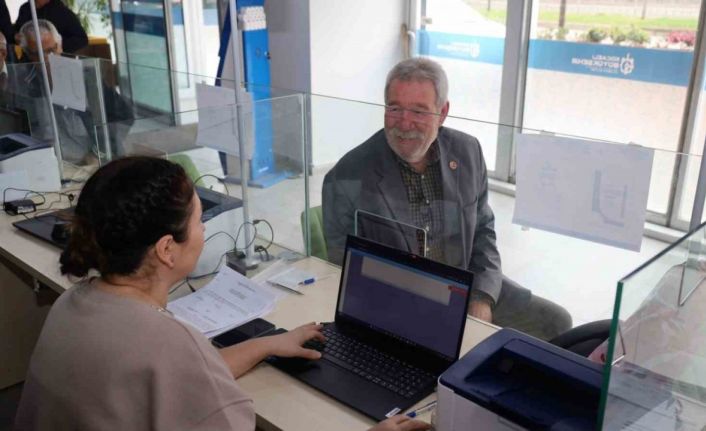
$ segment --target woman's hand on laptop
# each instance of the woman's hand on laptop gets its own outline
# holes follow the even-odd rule
[[[320,332],[324,325],[314,323],[310,323],[301,326],[291,331],[281,334],[268,337],[263,337],[263,339],[270,339],[271,347],[270,351],[272,355],[284,357],[298,357],[315,360],[321,358],[321,354],[319,351],[303,347],[303,344],[310,340],[317,340],[322,342],[326,341],[324,335]]]
[[[412,419],[405,415],[395,415],[379,423],[375,426],[369,429],[368,431],[408,431],[427,430],[431,429],[431,425],[423,421],[415,419]]]

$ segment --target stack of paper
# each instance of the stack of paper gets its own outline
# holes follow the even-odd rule
[[[193,326],[209,338],[218,335],[255,318],[265,315],[273,309],[276,297],[251,280],[227,267],[223,267],[213,280],[205,286],[194,293],[180,298],[168,303],[167,309],[173,313],[175,317]]]
[[[313,283],[315,280],[315,276],[308,272],[292,267],[288,267],[281,272],[267,279],[268,282],[277,285],[281,286],[296,292],[301,293],[301,289],[304,285]]]

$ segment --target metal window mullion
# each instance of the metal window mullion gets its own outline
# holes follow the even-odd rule
[[[704,70],[706,63],[706,31],[706,7],[702,6],[700,10],[696,45],[694,49],[694,55],[682,122],[678,151],[682,153],[689,153],[701,143],[694,141],[695,130],[699,119],[697,118],[699,102],[704,84]],[[678,156],[676,166],[677,176],[670,201],[668,216],[670,228],[679,225],[683,225],[683,220],[679,219],[679,209],[683,201],[688,198],[684,195],[687,180],[686,176],[688,163],[680,158],[689,156]],[[702,155],[702,160],[697,187],[697,192],[694,198],[690,226],[695,227],[703,214],[704,197],[706,193],[706,173]]]
[[[523,121],[524,98],[526,81],[531,20],[532,0],[508,0],[507,6],[506,29],[502,70],[502,79],[500,100],[499,123],[514,127],[499,126],[498,132],[495,168],[490,170],[494,173],[493,177],[503,181],[509,181],[514,175],[514,133],[521,128]]]
[[[171,85],[172,113],[173,114],[179,113],[178,86],[178,82],[176,78],[175,67],[174,69],[176,58],[174,51],[173,26],[173,19],[171,7],[171,0],[162,0],[164,13],[165,35],[166,50],[168,58],[167,59],[169,77]],[[176,115],[173,121],[177,124]]]

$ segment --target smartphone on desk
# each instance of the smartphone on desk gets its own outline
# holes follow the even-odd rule
[[[213,338],[211,341],[213,345],[219,348],[223,348],[245,341],[249,339],[267,335],[275,329],[275,326],[271,323],[261,318],[257,318],[253,320],[230,330]]]

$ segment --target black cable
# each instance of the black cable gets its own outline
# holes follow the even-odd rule
[[[191,284],[188,277],[185,280],[188,286],[192,293],[196,291],[196,290]]]
[[[237,244],[237,237],[235,238],[227,232],[223,231],[219,231],[211,235],[204,240],[204,243],[206,243],[212,239],[213,238],[221,234],[228,236],[233,242],[234,243],[233,247],[235,248]]]
[[[168,291],[168,295],[170,295],[177,290],[183,285],[185,284],[187,280],[185,278],[183,281],[174,287],[170,290]]]
[[[267,262],[271,260],[271,257],[266,247],[264,247],[261,245],[257,245],[254,250],[260,254],[260,257],[262,261]],[[264,252],[264,256],[263,258],[263,254]]]
[[[73,202],[75,198],[74,194],[70,192],[39,191],[9,187],[3,190],[3,206],[7,202],[6,197],[7,190],[14,191],[25,192],[24,199],[30,199],[33,195],[39,197],[42,201],[39,203],[35,203],[35,209],[33,219],[44,221],[37,218],[52,209],[53,205],[62,201],[62,197],[66,196],[69,202],[69,206],[73,208]],[[59,198],[49,202],[49,206],[45,208],[36,208],[47,203],[47,197],[44,195],[52,195],[50,194],[58,195]],[[25,214],[22,215],[29,220],[29,217]],[[46,222],[49,224],[54,224],[52,223]]]
[[[239,238],[240,233],[243,227],[248,224],[252,225],[255,230],[255,232],[250,242],[244,246],[241,250],[244,250],[251,246],[254,242],[256,238],[257,234],[257,228],[253,222],[243,222],[239,227],[235,238],[236,244],[234,248],[235,251],[239,251],[237,247],[237,241]]]
[[[271,233],[271,237],[267,246],[263,247],[267,250],[273,244],[274,240],[274,231],[272,226],[267,220],[263,219],[257,219],[253,221],[254,226],[260,222],[264,222],[269,228]]]
[[[224,180],[224,179],[212,174],[204,174],[195,179],[193,182],[194,185],[197,185],[198,181],[205,177],[210,177],[215,178],[218,182],[222,183],[225,189],[227,195],[231,196],[230,195],[228,188]],[[211,188],[212,190],[212,185]]]
[[[187,283],[191,280],[197,280],[214,275],[218,273],[224,257],[228,252],[224,252],[226,253],[221,254],[217,264],[214,269],[210,272],[204,274],[193,276],[188,276],[186,277]]]
[[[232,250],[228,250],[221,255],[215,268],[210,272],[203,274],[192,276],[188,276],[180,283],[169,291],[168,294],[173,293],[186,283],[193,293],[196,289],[191,285],[190,281],[197,280],[214,275],[218,273],[223,261],[223,258]],[[255,230],[255,235],[253,235],[253,239],[241,250],[243,250],[253,244],[257,233],[257,229],[254,223],[250,222],[243,222],[239,227],[235,238],[227,232],[223,231],[216,232],[205,239],[204,244],[206,243],[218,235],[222,234],[228,236],[234,243],[233,250],[238,252],[237,243],[242,228],[247,224],[252,225]],[[269,261],[269,254],[266,249],[264,250],[267,255]]]
[[[27,199],[30,194],[35,194],[40,197],[42,198],[42,202],[36,205],[41,205],[45,203],[46,202],[46,198],[42,195],[43,192],[39,192],[31,190],[26,189],[22,189],[10,187],[8,187],[3,190],[3,205],[7,202],[6,197],[6,193],[8,190],[22,192],[26,192],[25,197],[23,198]],[[44,192],[46,193],[52,193],[50,192]]]

